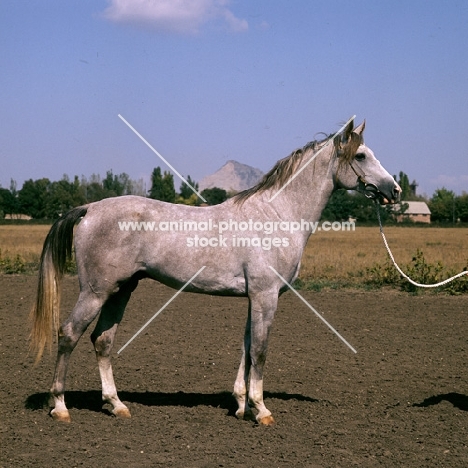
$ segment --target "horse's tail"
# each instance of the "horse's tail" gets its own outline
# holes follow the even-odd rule
[[[73,228],[78,219],[86,214],[88,206],[75,207],[54,223],[45,239],[40,261],[36,302],[31,311],[30,316],[32,327],[30,338],[30,350],[36,353],[36,363],[41,359],[45,346],[51,348],[52,340],[52,329],[59,330],[60,281],[66,269],[67,263],[72,258]]]

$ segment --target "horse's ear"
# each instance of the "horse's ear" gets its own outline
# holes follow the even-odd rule
[[[363,135],[365,127],[365,119],[360,125],[353,130],[353,133],[355,133],[359,135],[363,138]]]
[[[350,140],[354,131],[354,119],[352,119],[347,125],[343,131],[334,138],[334,145],[337,151],[341,151],[342,149]]]
[[[350,137],[353,132],[354,126],[354,119],[350,121],[343,132],[342,137],[342,142],[345,143],[349,140]]]
[[[354,121],[351,121],[347,126],[342,135],[341,143],[338,143],[335,138],[335,146],[341,159],[342,163],[346,162],[350,162],[354,157],[360,145],[363,144],[363,134],[365,126],[365,121],[354,129]]]
[[[358,127],[354,128],[354,118],[348,124],[341,135],[337,135],[334,140],[334,144],[336,149],[342,154],[346,153],[347,154],[354,156],[355,151],[363,141],[363,134],[365,127],[365,119]],[[346,148],[345,152],[343,150]]]

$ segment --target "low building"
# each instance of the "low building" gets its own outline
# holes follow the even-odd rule
[[[397,222],[411,221],[415,222],[426,223],[431,223],[431,213],[429,208],[425,202],[419,201],[402,201],[401,204],[394,205],[395,217]],[[401,208],[402,204],[404,208],[407,204],[407,208],[401,214]]]
[[[31,220],[32,218],[31,216],[24,214],[6,214],[4,218],[4,219],[15,220]]]

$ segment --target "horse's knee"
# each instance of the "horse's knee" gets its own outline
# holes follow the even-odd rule
[[[252,346],[250,353],[251,364],[251,368],[256,372],[262,373],[266,360],[267,355],[267,351],[265,346],[254,347]]]
[[[61,326],[58,331],[58,350],[59,354],[70,352],[74,349],[80,337],[75,335],[69,326]]]
[[[99,335],[91,334],[91,340],[94,346],[96,353],[100,355],[106,355],[110,354],[110,350],[112,346],[113,341],[112,336],[105,332]]]

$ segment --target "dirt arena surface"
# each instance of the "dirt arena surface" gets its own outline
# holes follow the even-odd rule
[[[0,426],[1,467],[342,467],[468,467],[468,317],[467,298],[429,295],[413,296],[393,291],[368,292],[353,290],[300,292],[359,351],[355,355],[290,291],[281,297],[269,348],[265,380],[265,402],[277,421],[273,428],[235,419],[235,403],[231,393],[240,357],[240,346],[246,314],[247,299],[221,298],[184,293],[176,298],[120,355],[115,354],[175,292],[149,280],[142,281],[132,297],[118,333],[114,353],[114,372],[120,397],[132,411],[132,419],[121,420],[109,415],[108,408],[102,407],[98,372],[88,330],[73,353],[68,377],[66,399],[72,420],[71,424],[57,423],[48,416],[47,394],[53,375],[55,350],[35,367],[27,349],[27,315],[35,293],[36,278],[28,276],[0,276],[1,421]],[[77,278],[64,279],[62,317],[72,308],[78,292]]]

